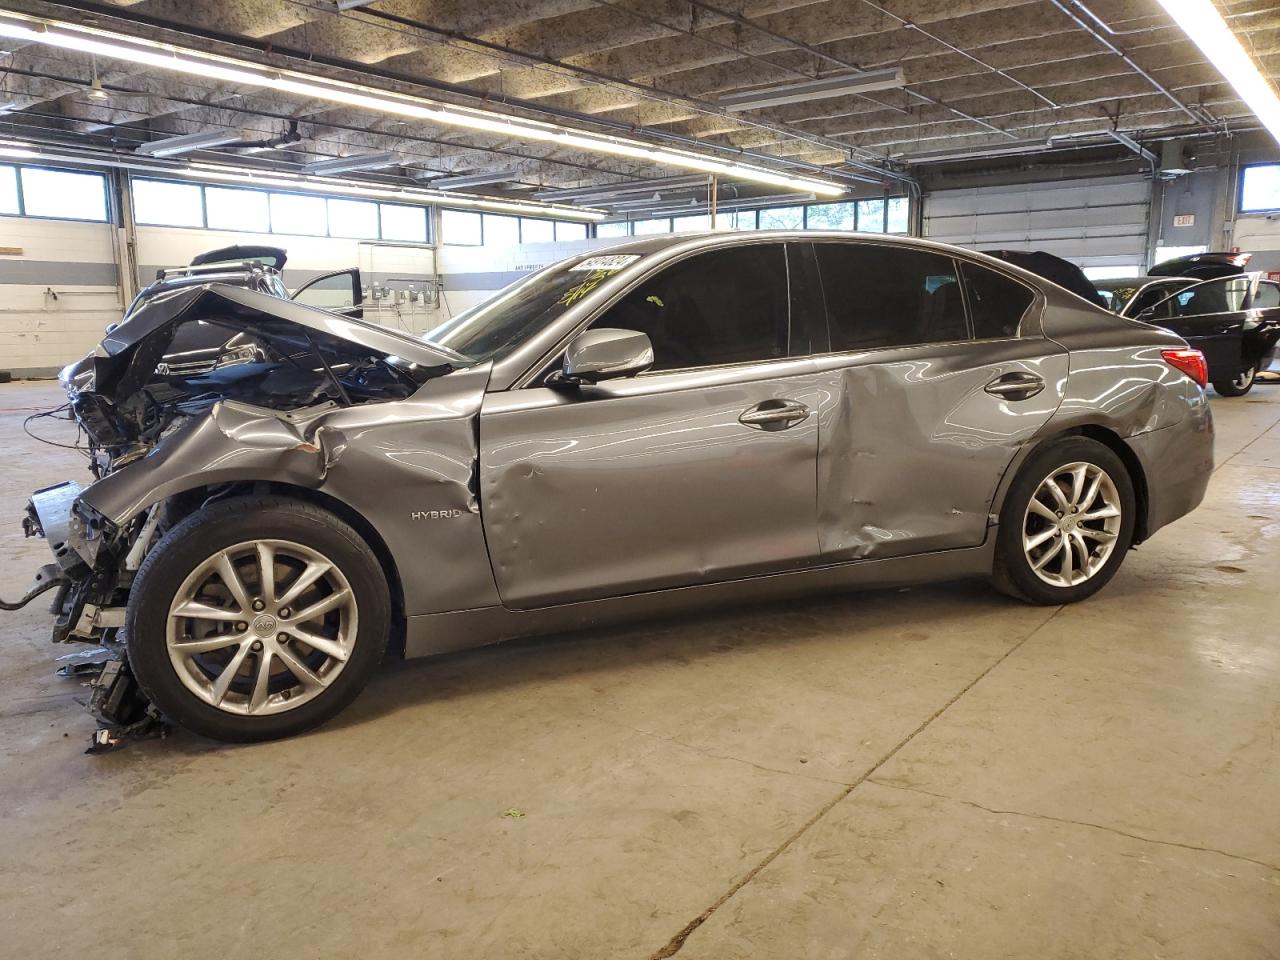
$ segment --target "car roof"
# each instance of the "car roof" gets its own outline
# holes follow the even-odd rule
[[[753,230],[745,231],[719,229],[662,234],[624,240],[584,252],[581,256],[590,256],[598,253],[648,255],[659,253],[684,244],[691,249],[702,247],[729,246],[769,240],[794,242],[817,240],[839,240],[876,243],[937,252],[949,256],[962,256],[1040,283],[1050,282],[1043,277],[1018,265],[976,250],[924,238],[894,234],[817,230]]]

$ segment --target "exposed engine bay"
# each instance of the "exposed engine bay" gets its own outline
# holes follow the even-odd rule
[[[453,359],[436,349],[390,330],[243,289],[213,283],[160,295],[107,334],[95,353],[65,368],[60,376],[96,482],[84,489],[72,480],[34,492],[22,521],[26,535],[46,538],[54,560],[40,569],[26,595],[0,609],[16,609],[53,590],[53,642],[82,642],[106,648],[111,654],[95,684],[89,707],[102,725],[92,750],[108,749],[126,737],[155,733],[160,719],[132,680],[119,634],[124,627],[130,586],[149,549],[166,530],[197,508],[236,489],[230,480],[162,498],[117,523],[94,508],[83,496],[141,461],[160,461],[193,432],[218,432],[226,442],[277,450],[286,466],[290,455],[304,457],[319,478],[342,450],[341,437],[321,422],[328,411],[407,398],[429,379],[453,369]]]

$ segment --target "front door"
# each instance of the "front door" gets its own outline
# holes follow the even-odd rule
[[[641,376],[579,387],[530,387],[487,395],[480,420],[480,496],[487,543],[502,601],[512,608],[525,608],[711,582],[804,566],[818,558],[815,516],[819,381],[810,360],[793,355],[785,249],[778,243],[749,243],[690,256],[640,283],[590,325],[639,330],[651,336],[655,354],[654,370]]]

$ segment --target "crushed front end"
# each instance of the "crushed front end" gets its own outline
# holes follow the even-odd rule
[[[125,631],[131,587],[149,551],[167,531],[200,506],[249,484],[280,481],[317,489],[345,446],[341,433],[325,425],[330,414],[367,403],[408,398],[426,381],[451,369],[451,357],[388,330],[248,291],[214,284],[158,296],[111,331],[92,355],[66,368],[60,377],[95,480],[86,488],[71,480],[33,492],[22,521],[26,536],[44,536],[53,554],[24,596],[0,609],[15,610],[52,591],[53,642],[88,644],[106,654],[76,662],[75,677],[100,666],[88,706],[100,724],[91,752],[107,750],[129,738],[162,732],[162,720],[134,680],[129,667]],[[200,476],[195,489],[186,484],[193,472]]]

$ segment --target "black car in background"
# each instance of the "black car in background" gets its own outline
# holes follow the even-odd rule
[[[1127,317],[1156,325],[1177,333],[1205,355],[1211,384],[1222,397],[1241,397],[1253,387],[1259,372],[1268,368],[1280,339],[1280,285],[1259,273],[1244,272],[1251,255],[1231,252],[1209,252],[1166,260],[1150,269],[1147,276],[1091,282],[1077,265],[1044,251],[999,250],[986,252],[1046,278],[1089,301]]]
[[[1228,397],[1244,396],[1254,386],[1258,373],[1269,365],[1280,337],[1280,283],[1267,279],[1260,273],[1237,273],[1194,282],[1136,313],[1125,314],[1177,333],[1205,355],[1211,384],[1220,395]]]
[[[1192,277],[1146,276],[1101,279],[1094,281],[1095,288],[1107,303],[1108,309],[1122,316],[1132,317],[1198,281]]]

